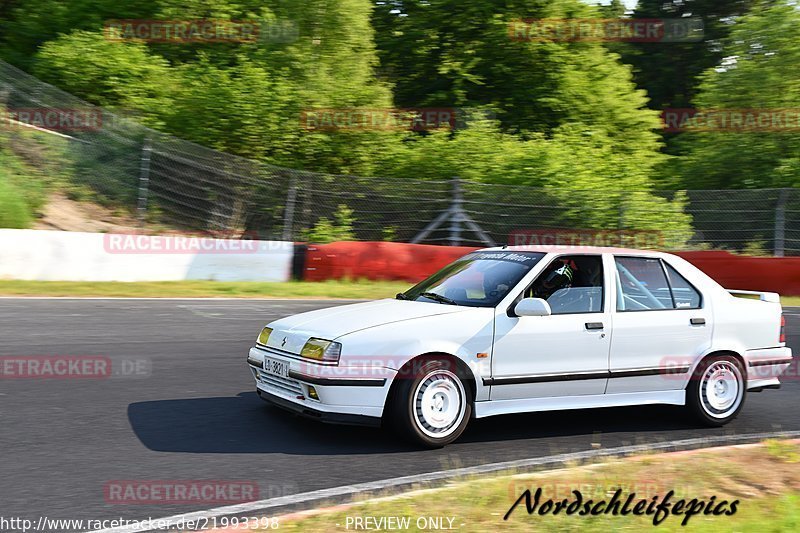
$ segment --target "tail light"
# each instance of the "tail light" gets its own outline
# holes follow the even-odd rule
[[[779,343],[786,343],[785,328],[786,321],[785,316],[781,315],[780,329],[779,336]]]

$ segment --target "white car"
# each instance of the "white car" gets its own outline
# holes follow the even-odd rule
[[[786,345],[781,305],[777,294],[726,290],[684,259],[665,253],[610,248],[508,247],[484,249],[468,254],[395,298],[300,313],[266,325],[247,358],[261,398],[291,411],[329,422],[393,426],[413,440],[434,448],[458,439],[470,419],[512,413],[648,404],[683,405],[704,424],[720,426],[734,418],[742,408],[747,392],[780,387],[779,376],[791,364],[792,352]]]

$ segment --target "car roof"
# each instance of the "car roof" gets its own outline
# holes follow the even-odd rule
[[[575,254],[597,254],[608,253],[620,255],[636,255],[659,256],[664,254],[662,252],[651,250],[642,250],[627,248],[583,246],[569,246],[547,245],[519,245],[513,246],[485,248],[481,251],[497,251],[504,250],[508,251],[529,252],[554,253],[562,254],[566,253]]]

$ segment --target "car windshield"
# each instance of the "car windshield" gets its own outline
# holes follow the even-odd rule
[[[496,251],[482,251],[471,253],[449,265],[397,297],[401,299],[476,307],[494,307],[514,288],[531,268],[538,263],[545,254],[530,252]]]

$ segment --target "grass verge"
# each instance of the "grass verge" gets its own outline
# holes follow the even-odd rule
[[[410,518],[407,531],[430,530],[431,518],[443,518],[443,525],[459,531],[578,531],[601,532],[621,530],[639,531],[653,529],[660,531],[800,531],[800,441],[772,441],[759,444],[683,452],[638,456],[536,474],[511,475],[454,482],[443,488],[420,490],[380,499],[279,517],[280,530],[317,532],[357,530],[357,518],[363,523],[369,516],[371,525],[383,517]],[[665,516],[656,529],[653,514],[618,516],[602,513],[597,516],[548,512],[540,516],[546,501],[576,500],[573,490],[580,491],[584,500],[609,501],[619,488],[622,492],[621,500],[623,504],[630,493],[635,493],[632,509],[639,500],[651,501],[655,495],[660,503],[669,491],[675,491],[670,501],[674,510],[679,500],[705,502],[703,511],[690,517],[684,527],[685,512]],[[540,487],[542,491],[537,509],[530,516],[523,500],[505,521],[504,516],[526,489],[535,494]],[[735,513],[713,516],[714,510],[725,501],[724,509],[733,510],[732,503],[738,500]],[[703,512],[711,504],[712,514]]]
[[[401,282],[362,281],[290,282],[224,282],[202,281],[159,282],[76,282],[0,280],[0,295],[10,296],[117,297],[135,297],[156,298],[160,297],[187,298],[214,297],[261,298],[353,299],[375,299],[394,296],[398,292],[408,289],[412,284]]]
[[[156,282],[77,282],[0,280],[0,296],[107,297],[140,297],[155,298],[160,297],[185,298],[216,297],[340,299],[374,299],[392,297],[397,293],[407,289],[413,284],[404,282],[359,280],[355,281],[293,282],[226,282],[204,281]],[[783,306],[800,306],[800,296],[784,296],[781,300]]]
[[[782,296],[781,299],[781,304],[786,307],[791,306],[800,306],[800,296]]]

